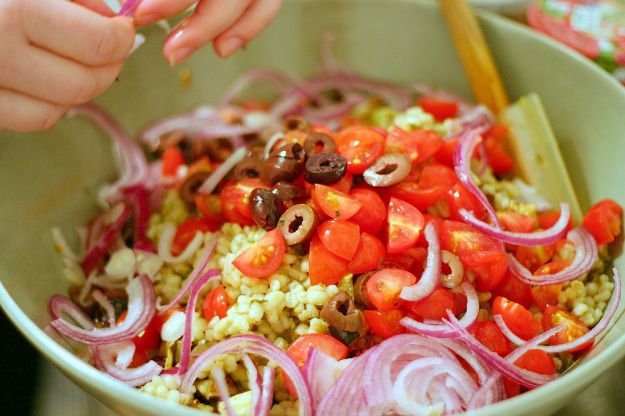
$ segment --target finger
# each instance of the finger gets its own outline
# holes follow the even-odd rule
[[[126,58],[132,48],[135,33],[132,20],[125,17],[107,18],[79,5],[63,0],[27,0],[23,2],[22,25],[27,38],[35,45],[79,62],[93,66],[105,65],[120,61]]]
[[[166,43],[164,49],[164,55],[172,65],[176,65],[185,59],[196,50],[211,41],[228,28],[242,15],[251,2],[251,0],[230,0],[226,1],[216,0],[201,0],[198,5],[194,14],[176,29],[172,33]]]
[[[45,130],[53,126],[65,112],[65,108],[30,97],[8,90],[0,89],[0,126],[9,130],[22,131],[24,132]]]
[[[167,0],[144,0],[140,5],[135,13],[134,12],[135,23],[139,25],[146,25],[162,19],[177,15],[183,12],[197,2],[197,0],[179,0],[175,1]]]
[[[280,10],[281,0],[254,0],[243,16],[232,26],[223,33],[218,36],[213,42],[216,53],[222,57],[228,57],[255,37],[270,23]]]
[[[0,87],[6,88],[53,103],[57,103],[65,106],[80,104],[88,101],[100,94],[111,85],[121,70],[122,62],[100,67],[88,67],[31,46],[19,53],[13,53],[14,59],[6,60],[1,63],[0,76]]]
[[[74,3],[78,4],[91,10],[103,16],[114,17],[115,13],[108,6],[103,0],[74,0]]]

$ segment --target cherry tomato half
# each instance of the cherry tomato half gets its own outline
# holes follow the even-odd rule
[[[278,228],[268,232],[258,241],[254,245],[243,252],[233,261],[233,265],[243,274],[250,277],[261,278],[266,278],[274,274],[280,267],[285,255],[286,245],[282,234]]]
[[[563,329],[549,339],[549,343],[552,345],[564,344],[572,341],[584,335],[589,332],[589,328],[573,314],[555,306],[548,305],[544,310],[543,315],[543,324],[546,331],[561,324],[566,325]],[[590,339],[590,341],[568,351],[566,352],[577,352],[588,348],[593,345],[594,341]]]
[[[503,212],[497,214],[499,220],[501,224],[504,229],[509,231],[523,233],[528,233],[532,231],[536,228],[537,222],[536,217],[524,215],[520,213],[509,211]]]
[[[403,333],[405,329],[399,324],[404,315],[398,310],[383,311],[373,310],[365,310],[364,313],[365,319],[370,330],[372,333],[385,339]]]
[[[349,272],[355,274],[359,274],[374,270],[378,268],[385,256],[385,249],[383,243],[373,235],[363,232],[360,236],[359,242],[354,256],[349,263],[348,268]]]
[[[175,176],[180,166],[184,165],[185,162],[183,152],[176,146],[169,146],[163,153],[161,158],[162,160],[162,175],[166,177],[171,176]]]
[[[453,118],[457,117],[459,110],[459,106],[457,101],[425,96],[418,97],[418,105],[426,112],[432,115],[436,120],[441,121],[449,118]]]
[[[510,342],[496,324],[496,323],[488,321],[476,322],[469,328],[469,332],[479,341],[489,349],[502,357],[504,357],[512,351],[512,347]]]
[[[360,226],[361,231],[376,234],[385,222],[387,213],[385,204],[380,197],[377,192],[369,189],[364,189],[356,188],[351,191],[350,196],[361,202],[362,207],[349,219]]]
[[[357,199],[345,193],[324,185],[316,184],[314,190],[313,197],[318,207],[327,215],[333,218],[346,220],[352,217],[360,210],[362,203]]]
[[[391,254],[401,253],[414,246],[424,225],[424,218],[421,212],[417,208],[406,202],[396,198],[391,198],[388,207],[388,233],[387,252]]]
[[[221,205],[223,214],[227,221],[237,223],[243,226],[247,225],[248,226],[254,225],[254,222],[251,217],[247,217],[242,213],[247,205],[240,190],[235,182],[231,182],[224,185],[220,193]]]
[[[515,165],[514,160],[501,140],[493,137],[486,136],[483,142],[487,157],[488,157],[488,162],[494,173],[499,174],[503,174],[508,173],[514,169]]]
[[[563,284],[552,284],[554,285],[549,285],[533,286],[531,289],[531,294],[534,301],[539,308],[542,309],[546,308],[549,305],[553,306],[557,305],[559,296],[562,291]]]
[[[317,229],[317,233],[323,244],[329,251],[346,260],[351,260],[354,256],[358,247],[360,238],[360,227],[356,224],[350,221],[340,220],[330,220],[321,224]]]
[[[538,335],[542,329],[541,323],[525,308],[521,305],[515,302],[513,302],[501,296],[499,296],[494,299],[492,306],[493,315],[501,315],[504,321],[513,333],[525,340],[528,340]]]
[[[514,252],[514,254],[517,260],[532,273],[551,260],[555,252],[555,245],[541,245],[539,246],[517,246]]]
[[[531,286],[518,279],[512,272],[508,271],[500,283],[492,289],[492,294],[495,296],[502,296],[527,308],[529,308],[533,299],[531,291]]]
[[[425,188],[413,181],[403,181],[386,191],[393,197],[400,199],[409,203],[424,213],[432,205],[446,196],[447,190],[442,186],[436,186],[429,188]]]
[[[190,217],[178,226],[172,242],[172,254],[176,256],[183,252],[187,246],[193,239],[198,231],[204,233],[218,231],[220,227],[219,225],[198,217]]]
[[[318,235],[314,235],[310,243],[309,256],[309,271],[310,281],[312,285],[322,283],[329,285],[337,283],[344,275],[348,273],[348,261],[336,255],[328,250],[319,238]]]
[[[220,285],[211,291],[204,300],[202,308],[202,313],[205,320],[210,321],[213,317],[218,316],[220,319],[226,317],[230,304],[224,286]]]
[[[534,349],[536,350],[531,350],[522,355],[515,363],[515,365],[526,370],[540,374],[551,375],[555,373],[556,371],[555,365],[553,359],[549,354],[542,350]]]
[[[389,311],[396,308],[398,298],[403,287],[413,285],[416,281],[416,277],[410,272],[400,269],[394,269],[390,268],[381,270],[372,275],[366,282],[365,288],[367,293],[368,298],[378,311]]]
[[[384,136],[368,127],[354,126],[341,131],[337,137],[337,152],[347,159],[347,171],[354,174],[361,174],[379,158],[384,152]]]
[[[135,336],[132,340],[135,345],[135,352],[131,363],[128,367],[136,367],[148,361],[149,351],[154,350],[159,348],[161,341],[160,331],[164,321],[159,314],[155,314],[151,321],[144,330],[139,335]],[[118,317],[116,322],[118,326],[123,323],[127,315],[127,309]]]
[[[614,201],[609,199],[596,203],[587,213],[583,221],[583,225],[593,236],[598,244],[606,244],[612,242],[621,232],[622,226],[623,208]]]
[[[400,302],[401,308],[410,312],[419,318],[424,319],[441,320],[448,317],[447,310],[450,310],[454,315],[457,313],[456,308],[456,299],[453,293],[449,289],[441,287],[437,287],[430,295],[419,301],[414,302],[404,301]]]

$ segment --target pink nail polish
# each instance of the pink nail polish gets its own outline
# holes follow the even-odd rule
[[[232,37],[228,38],[219,43],[217,49],[220,56],[225,58],[231,55],[239,49],[245,45],[245,41],[241,37],[237,36]]]

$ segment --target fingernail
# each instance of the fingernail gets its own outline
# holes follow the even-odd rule
[[[193,51],[193,49],[189,47],[182,47],[178,49],[177,49],[170,53],[168,60],[170,65],[172,67],[177,65],[186,59]]]
[[[159,20],[162,18],[159,14],[155,13],[147,13],[149,14],[139,15],[134,17],[135,22],[136,24],[141,26],[149,24]]]
[[[220,56],[224,58],[229,56],[245,45],[245,41],[241,37],[237,36],[232,37],[228,38],[219,43],[217,50]]]

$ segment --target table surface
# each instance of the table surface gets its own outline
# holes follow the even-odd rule
[[[83,392],[53,366],[46,362],[44,366],[39,384],[37,403],[34,416],[116,416],[113,412]],[[583,393],[554,416],[616,416],[625,414],[625,359],[605,374]]]

